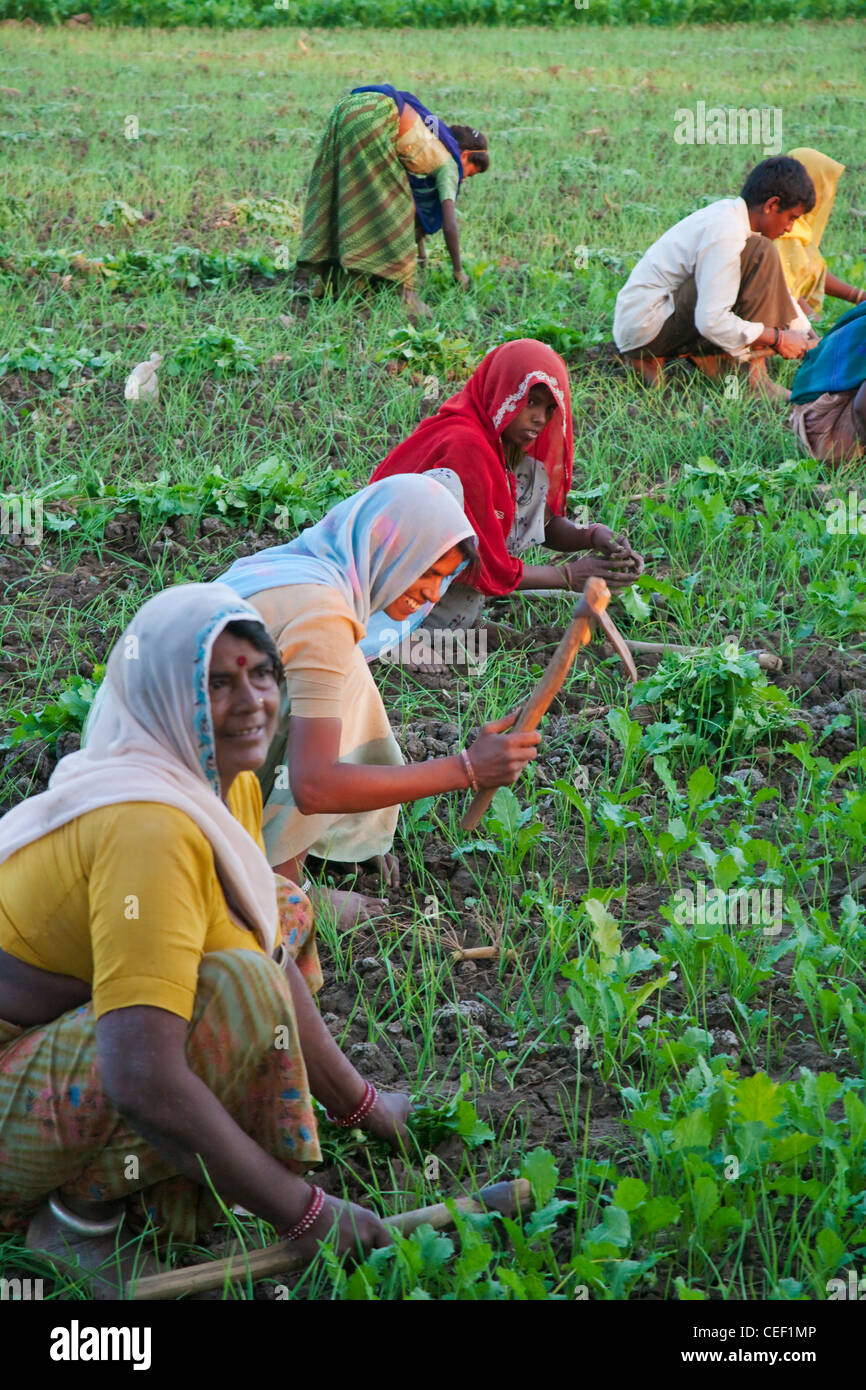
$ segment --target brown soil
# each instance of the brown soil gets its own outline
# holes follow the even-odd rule
[[[129,560],[150,561],[165,550],[194,543],[202,559],[201,578],[212,578],[225,567],[227,548],[241,538],[236,530],[217,518],[206,518],[192,536],[187,521],[171,522],[145,543],[136,516],[118,514],[107,523],[103,553],[89,555],[70,572],[62,568],[55,538],[34,554],[24,546],[5,545],[0,553],[0,582],[27,620],[25,641],[10,627],[0,670],[23,684],[23,704],[45,701],[29,663],[43,640],[64,673],[90,675],[93,660],[103,660],[117,633],[85,618],[97,593],[121,591],[130,585]],[[576,1065],[575,1047],[548,1033],[528,1056],[513,1083],[506,1062],[493,1067],[493,1089],[477,1097],[478,1112],[500,1132],[513,1130],[524,1150],[542,1142],[568,1165],[575,1150],[561,1113],[572,1114]],[[816,641],[803,643],[794,654],[793,668],[773,679],[804,701],[799,712],[817,733],[842,712],[851,716],[851,727],[834,732],[818,750],[836,760],[855,747],[853,728],[866,707],[866,656]],[[576,683],[547,716],[538,785],[551,785],[576,753],[591,779],[618,774],[622,753],[599,710],[599,697]],[[398,1089],[405,1075],[403,1061],[416,1055],[412,1038],[400,1025],[371,1044],[365,1023],[356,1016],[358,980],[338,978],[332,961],[323,952],[326,983],[319,1000],[329,1025],[373,1081]],[[487,945],[495,931],[484,889],[491,865],[483,853],[452,859],[452,846],[433,833],[425,845],[425,865],[460,918],[460,935],[464,945]],[[784,1044],[784,1064],[775,1074],[792,1076],[801,1065],[850,1074],[853,1064],[845,1052],[829,1058],[799,1032],[795,1018],[803,1006],[787,989],[783,959],[773,979],[761,985],[751,1004],[773,1009],[777,1041]],[[591,1094],[588,1143],[599,1157],[613,1153],[622,1138],[617,1087],[600,1079],[591,1047],[583,1053],[578,1140],[584,1135],[587,1089]],[[57,757],[36,743],[0,754],[4,809],[45,786]],[[415,761],[452,752],[461,744],[456,720],[414,717],[404,724],[396,711],[392,721],[407,758]],[[635,860],[623,902],[628,942],[659,937],[662,928],[656,909],[670,891],[653,880],[643,882]],[[511,965],[485,960],[450,964],[454,998],[459,1004],[501,999]],[[356,932],[351,947],[364,990],[375,990],[385,977],[385,956],[397,970],[412,967],[400,944],[388,948],[374,927]],[[544,662],[560,637],[560,628],[544,624],[528,635],[514,630],[497,608],[497,623],[490,633],[490,646],[503,645],[522,662]],[[778,747],[759,749],[746,772],[753,786],[775,785],[785,800],[797,785],[800,765],[782,750]],[[505,1003],[503,1015],[487,1007],[470,1023],[487,1049],[524,1055],[527,1038],[517,1045]],[[719,1033],[717,1049],[739,1054],[739,1015],[727,995],[707,1001],[706,1025]],[[454,1090],[454,1024],[445,1018],[435,1031],[435,1088]],[[64,652],[61,633],[51,631],[51,615],[60,606],[81,612],[88,654]],[[418,909],[410,882],[391,895],[392,925],[407,932],[417,921]],[[567,867],[562,886],[575,902],[590,886],[579,861]],[[662,1008],[677,1017],[686,1006],[682,980],[675,980],[661,993]],[[241,548],[245,554],[283,539],[277,531],[245,532]],[[390,709],[400,674],[381,665],[376,676]],[[460,1143],[452,1140],[436,1149],[442,1163],[460,1167]],[[774,802],[759,807],[757,824],[773,839]],[[838,863],[833,870],[834,891],[841,895],[855,870]],[[509,942],[518,955],[537,952],[543,933],[534,932],[525,942]],[[548,831],[554,829],[552,798],[540,798],[539,813]],[[61,737],[58,753],[70,752],[79,744],[76,733]],[[364,891],[378,893],[377,878],[367,873],[357,884]],[[418,676],[419,683],[437,690],[439,678]],[[532,908],[530,926],[542,927],[539,911]],[[652,793],[635,804],[651,812]],[[580,713],[589,699],[594,709],[590,720]],[[656,663],[652,656],[639,667],[643,675]],[[524,971],[532,960],[518,961]]]

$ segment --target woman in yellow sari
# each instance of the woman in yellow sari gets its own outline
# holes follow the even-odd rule
[[[834,204],[838,181],[845,169],[844,165],[812,148],[804,147],[790,151],[790,155],[806,167],[815,187],[816,203],[812,211],[798,218],[789,232],[782,235],[776,243],[788,288],[808,316],[813,317],[821,312],[825,294],[856,304],[866,301],[866,290],[847,284],[828,272],[826,261],[820,251],[820,243]]]
[[[116,1297],[146,1222],[173,1239],[195,1242],[219,1220],[220,1204],[242,1204],[311,1258],[333,1228],[339,1251],[378,1248],[390,1240],[378,1215],[326,1194],[302,1176],[321,1160],[313,1095],[348,1129],[359,1123],[370,1132],[399,1143],[410,1107],[408,1095],[379,1093],[339,1051],[311,997],[321,984],[310,903],[299,889],[269,870],[261,834],[261,794],[255,773],[276,730],[282,674],[279,657],[256,610],[219,584],[185,584],[149,599],[115,646],[80,749],[60,761],[46,791],[19,804],[0,820],[0,1230],[27,1230],[27,1244],[64,1268],[79,1266],[94,1277],[94,1297]]]

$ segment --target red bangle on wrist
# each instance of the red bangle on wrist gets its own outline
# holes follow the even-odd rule
[[[326,1111],[328,1120],[340,1127],[350,1128],[358,1124],[372,1109],[378,1098],[378,1094],[373,1084],[367,1081],[363,1099],[351,1113],[342,1117],[336,1116]]]
[[[292,1226],[277,1233],[282,1240],[295,1241],[301,1238],[313,1225],[320,1215],[324,1205],[325,1197],[324,1191],[317,1186],[313,1186],[311,1198],[304,1215]]]

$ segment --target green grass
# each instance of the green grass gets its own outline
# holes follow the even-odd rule
[[[427,377],[449,393],[492,344],[523,332],[544,337],[569,355],[577,458],[572,502],[628,534],[649,561],[639,605],[613,611],[629,636],[710,648],[686,675],[669,661],[635,708],[614,661],[582,657],[545,729],[542,758],[472,837],[460,830],[457,797],[403,810],[399,843],[405,888],[394,915],[353,936],[319,924],[327,976],[323,1006],[344,1046],[374,1044],[380,1066],[433,1106],[464,1092],[494,1136],[476,1146],[423,1127],[404,1162],[350,1135],[329,1148],[328,1186],[387,1213],[526,1170],[542,1212],[527,1229],[470,1217],[450,1236],[418,1238],[347,1273],[324,1257],[289,1291],[293,1298],[729,1298],[823,1299],[827,1280],[864,1260],[864,910],[850,885],[864,859],[866,792],[861,764],[864,674],[862,537],[828,533],[826,500],[857,486],[854,471],[802,459],[779,411],[689,378],[666,399],[630,384],[604,355],[618,285],[651,239],[705,199],[735,193],[761,149],[675,145],[675,109],[697,103],[781,106],[785,148],[813,144],[847,164],[826,242],[833,272],[865,285],[861,132],[864,25],[800,25],[783,58],[771,26],[706,30],[478,29],[454,35],[343,30],[269,33],[7,30],[0,131],[6,163],[0,214],[0,381],[4,494],[43,498],[46,534],[36,548],[0,543],[4,726],[3,805],[40,786],[83,711],[93,670],[143,599],[174,581],[216,576],[256,534],[278,542],[352,488],[421,417]],[[440,241],[421,291],[436,315],[432,327],[409,335],[394,295],[328,299],[303,311],[288,288],[306,177],[328,110],[349,85],[392,77],[451,120],[471,120],[489,135],[494,168],[461,194],[461,238],[472,290],[453,288]],[[557,599],[502,603],[494,615],[517,632],[478,675],[432,691],[403,670],[379,670],[401,738],[454,724],[461,739],[526,696],[569,609]],[[776,889],[783,903],[781,931],[738,921],[678,922],[678,892]],[[764,690],[748,662],[724,653],[727,638],[782,656],[784,693],[769,730],[757,728]],[[124,377],[154,350],[174,357],[154,406],[124,402]],[[496,940],[511,955],[475,968],[454,963],[445,928],[472,945]],[[0,1267],[34,1266],[15,1240],[0,1243]],[[246,1240],[260,1244],[268,1229],[249,1221]],[[138,118],[139,140],[124,138],[127,117]],[[446,1020],[443,1006],[478,1005]]]

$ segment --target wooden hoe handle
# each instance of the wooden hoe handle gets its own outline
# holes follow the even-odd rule
[[[181,1268],[139,1279],[130,1293],[132,1301],[151,1301],[174,1298],[220,1288],[231,1280],[261,1279],[277,1274],[289,1274],[305,1267],[307,1260],[298,1254],[292,1242],[282,1241],[259,1250],[241,1251],[227,1257],[196,1266]],[[501,1182],[482,1189],[478,1197],[459,1197],[452,1203],[458,1212],[474,1214],[495,1209],[504,1215],[514,1214],[519,1208],[531,1205],[530,1184],[524,1178],[511,1182]],[[384,1218],[383,1224],[406,1236],[424,1223],[440,1229],[453,1223],[454,1216],[450,1205],[443,1202]]]
[[[610,598],[610,593],[604,581],[597,577],[590,577],[574,610],[571,621],[564,633],[542,677],[524,706],[511,732],[518,732],[535,730],[561,687],[573,663],[579,647],[588,643],[591,637],[594,621],[605,611]],[[497,788],[484,788],[475,795],[461,821],[462,827],[469,831],[474,830],[491,803]]]

